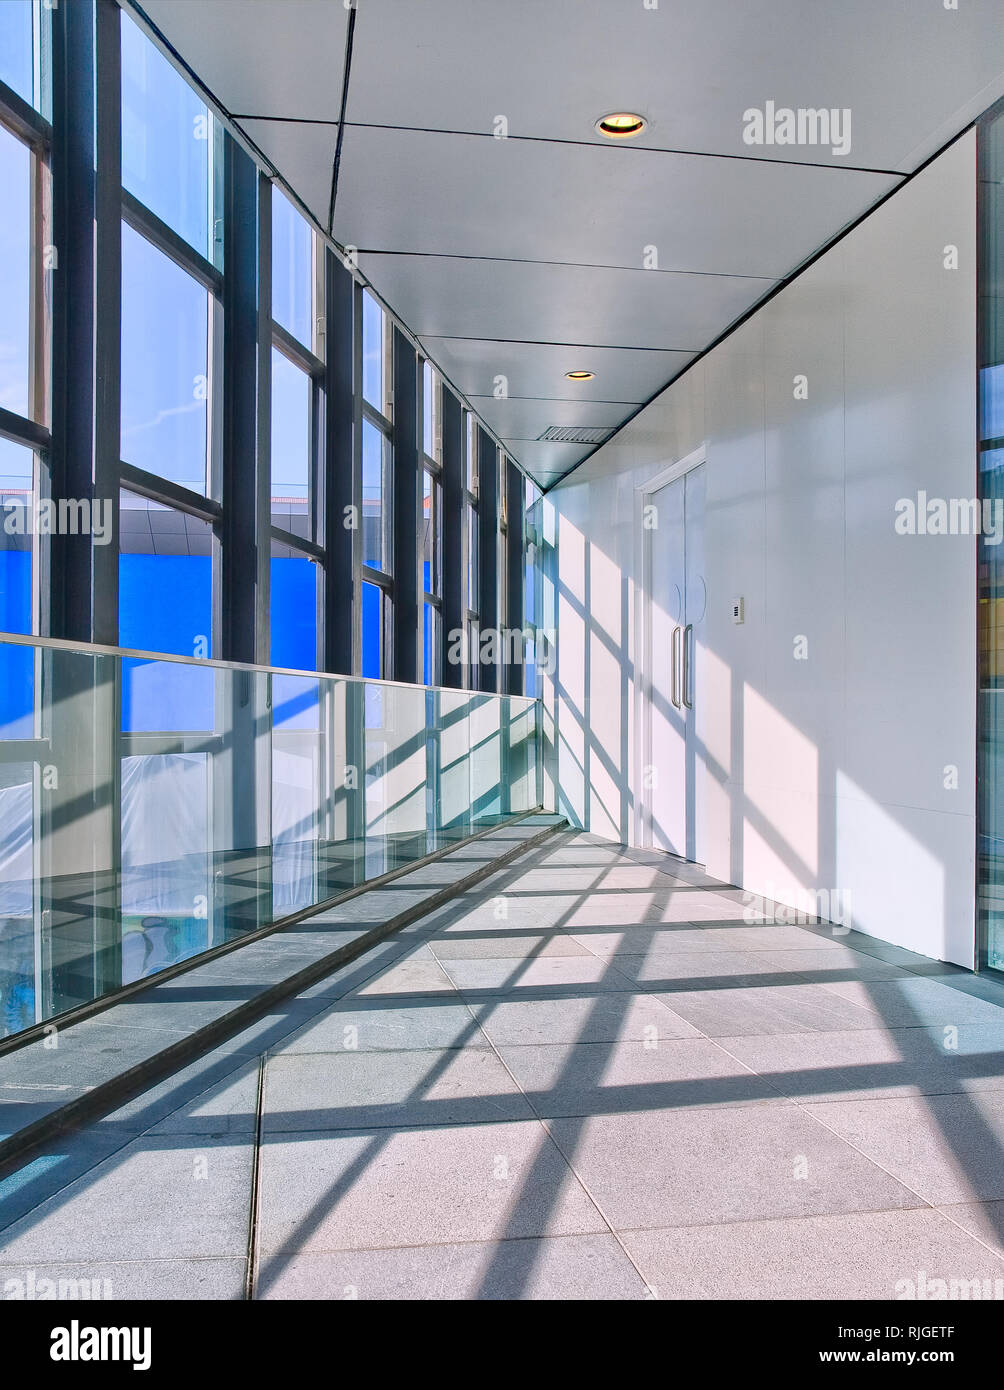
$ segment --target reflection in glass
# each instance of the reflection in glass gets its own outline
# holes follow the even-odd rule
[[[423,680],[426,685],[438,684],[440,679],[439,660],[439,627],[440,615],[438,609],[426,601],[423,605]]]
[[[272,524],[303,538],[308,538],[309,516],[308,505],[310,476],[311,384],[309,376],[274,346],[271,355],[272,406],[271,423],[271,498]]]
[[[1004,971],[1004,556],[991,535],[981,534],[978,541],[978,750],[977,773],[978,866],[977,881],[983,964]],[[1004,508],[1004,195],[1004,116],[978,126],[983,168],[978,199],[983,250],[978,286],[980,318],[979,351],[979,415],[980,429],[979,487],[983,508]]]
[[[272,839],[273,843],[272,908],[275,917],[291,913],[317,900],[318,841],[321,833],[323,748],[320,719],[320,681],[277,674],[272,677],[273,724],[272,745]]]
[[[536,805],[537,709],[525,699],[165,659],[142,660],[0,640],[0,652],[24,653],[41,671],[24,707],[28,724],[6,738],[39,739],[34,762],[30,742],[0,752],[0,1032],[11,1034],[334,896],[375,874],[415,861],[501,816]],[[177,704],[178,679],[199,681]],[[50,763],[60,768],[55,783],[45,776]]]
[[[202,285],[125,223],[122,227],[122,304],[121,451],[126,462],[205,496],[207,488],[208,357],[209,293]]]
[[[206,752],[122,757],[121,829],[122,849],[122,984],[128,984],[206,949],[211,943],[209,829],[209,758]]]
[[[128,649],[204,658],[212,656],[212,612],[213,596],[212,551],[213,533],[210,523],[124,490],[120,494],[119,645]],[[212,677],[197,667],[130,659],[123,671],[122,714],[124,730],[171,731],[195,730],[213,727]]]
[[[378,680],[383,675],[384,597],[382,591],[377,585],[363,581],[361,601],[362,637],[362,676]]]
[[[35,457],[32,450],[0,437],[0,630],[13,633],[31,633],[33,624],[32,550],[35,525]]]
[[[33,81],[33,0],[0,0],[0,80],[22,97],[29,105],[34,104]]]
[[[313,237],[311,227],[278,188],[272,186],[272,318],[306,347],[313,349]]]
[[[37,1017],[35,902],[34,879],[34,801],[33,768],[30,763],[0,761],[0,1036],[7,1036],[32,1025]]]
[[[31,416],[31,333],[30,329],[32,220],[32,157],[28,147],[0,125],[0,187],[3,191],[3,210],[0,216],[0,406],[24,417]]]
[[[425,361],[423,367],[423,446],[425,454],[438,461],[437,450],[439,389],[438,376],[430,361]]]
[[[314,671],[317,667],[317,624],[319,566],[302,553],[283,543],[273,539],[271,546],[270,579],[270,613],[271,635],[270,662],[271,666]]]
[[[183,78],[123,10],[121,28],[122,108],[122,181],[125,188],[207,259],[211,259],[209,243],[210,221],[210,178],[213,129],[209,110]]]
[[[389,373],[387,369],[387,349],[388,331],[384,310],[369,291],[364,290],[362,323],[363,339],[363,397],[375,409],[389,418]]]
[[[390,480],[389,476],[390,444],[385,435],[367,420],[363,420],[362,433],[362,547],[363,563],[375,569],[389,571],[390,552],[389,535],[391,511]]]

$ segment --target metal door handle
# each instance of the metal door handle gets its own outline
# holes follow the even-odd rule
[[[682,706],[678,694],[679,654],[679,640],[682,630],[678,624],[674,629],[671,640],[671,699],[674,706],[678,709]]]
[[[688,710],[693,708],[692,700],[688,695],[691,677],[691,663],[689,655],[690,648],[688,642],[688,636],[692,641],[693,624],[688,624],[683,633],[682,690],[683,703]]]

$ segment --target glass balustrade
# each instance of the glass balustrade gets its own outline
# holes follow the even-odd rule
[[[158,656],[7,636],[0,638],[0,1035],[6,1037],[332,898],[540,804],[537,700]]]

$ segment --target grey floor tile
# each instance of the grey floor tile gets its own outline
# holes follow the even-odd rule
[[[809,1104],[805,1109],[931,1204],[942,1205],[1004,1198],[1004,1091],[981,1091],[972,1093],[851,1102]]]
[[[247,1259],[243,1258],[142,1259],[119,1262],[93,1260],[83,1264],[36,1264],[29,1266],[7,1265],[0,1255],[0,1289],[8,1289],[7,1298],[16,1296],[37,1299],[97,1300],[189,1301],[196,1300],[239,1301],[245,1297]]]
[[[551,1237],[290,1256],[276,1262],[267,1287],[257,1291],[260,1299],[338,1299],[345,1298],[422,1301],[473,1300],[628,1300],[646,1297],[645,1285],[615,1238],[609,1235]]]
[[[719,1038],[723,1047],[765,1077],[787,1095],[803,1099],[843,1101],[964,1091],[1004,1089],[1004,1037],[996,1028],[979,1051],[979,1034],[988,1031],[980,1024],[962,1030],[956,1046],[946,1047],[944,1035],[932,1029],[876,1029]]]
[[[438,935],[430,940],[429,947],[436,958],[444,962],[469,959],[514,959],[588,956],[592,954],[586,946],[564,934],[543,935],[515,932],[509,933],[497,927],[496,932],[485,931],[466,939],[455,934]]]
[[[784,953],[791,956],[794,963],[798,952],[813,952],[824,955],[832,952],[839,954],[839,946],[794,926],[758,925],[739,925],[721,926],[711,923],[684,931],[666,929],[659,933],[654,943],[658,951],[705,950]],[[634,939],[629,931],[621,953],[628,952]],[[640,928],[636,931],[659,930]]]
[[[616,1230],[921,1206],[919,1198],[793,1104],[730,1109],[662,1110],[591,1118],[547,1120],[548,1129]]]
[[[251,1144],[205,1137],[164,1136],[158,1139],[137,1139],[0,1234],[0,1260],[16,1263],[88,1262],[164,1258],[241,1256],[247,1249],[252,1161]]]
[[[607,958],[635,957],[646,958],[654,954],[663,955],[685,952],[691,953],[709,951],[719,953],[732,949],[727,929],[698,926],[688,922],[649,926],[629,924],[613,930],[609,928],[573,928],[570,936],[597,955]]]
[[[455,984],[465,995],[508,994],[518,1000],[524,992],[539,996],[589,996],[596,993],[634,991],[632,981],[611,964],[590,954],[579,957],[552,957],[534,960],[489,959],[445,961],[444,967]]]
[[[643,1041],[559,1044],[539,1046],[503,1046],[499,1052],[538,1115],[545,1117],[602,1115],[619,1112],[770,1103],[788,1104],[777,1090],[706,1038],[666,1040],[652,1047]]]
[[[617,956],[616,967],[648,991],[687,991],[725,987],[737,988],[758,984],[758,977],[769,976],[770,980],[759,983],[802,983],[793,972],[778,972],[764,958],[764,952],[704,951],[685,952],[654,951],[648,956]]]
[[[1004,1201],[990,1201],[992,1202],[946,1205],[938,1208],[946,1217],[963,1228],[1004,1258]]]
[[[433,1049],[488,1046],[488,1040],[477,1025],[470,1009],[463,1003],[437,1003],[421,998],[403,1007],[382,1006],[377,998],[369,1000],[366,1007],[361,1007],[357,997],[351,1004],[337,1004],[307,1022],[274,1049],[276,1055],[321,1052]]]
[[[814,939],[806,933],[807,946],[798,950],[764,951],[765,961],[779,973],[796,972],[813,983],[829,983],[843,981],[864,981],[909,978],[908,972],[901,967],[832,942],[822,948],[811,946]]]
[[[664,1300],[749,1300],[866,1299],[890,1301],[915,1296],[923,1279],[1002,1279],[1004,1263],[932,1209],[919,1209],[828,1215],[789,1220],[767,1220],[626,1233],[622,1239],[655,1295]]]
[[[708,1036],[722,1037],[777,1033],[840,1031],[875,1028],[876,1020],[874,1015],[814,985],[803,983],[789,983],[770,986],[746,986],[734,988],[679,990],[656,996]]]
[[[274,1136],[262,1147],[259,1223],[261,1254],[258,1271],[264,1288],[272,1278],[271,1256],[277,1249],[308,1252],[421,1245],[455,1241],[484,1241],[539,1235],[605,1232],[608,1228],[538,1121],[360,1134]]]
[[[455,995],[455,986],[436,959],[411,959],[406,957],[398,960],[368,977],[345,997],[351,999],[365,999],[397,996],[408,997],[446,995]]]
[[[658,1041],[666,1038],[699,1036],[698,1030],[655,997],[625,993],[599,993],[591,997],[574,997],[531,999],[516,1002],[503,998],[482,1001],[471,1006],[486,1036],[496,1045],[590,1042],[614,1042],[620,1039]]]
[[[477,1123],[530,1119],[533,1112],[492,1049],[455,1049],[438,1051],[348,1052],[275,1057],[267,1064],[262,1133]]]
[[[820,986],[876,1014],[886,1024],[893,1026],[934,1025],[955,1025],[974,1022],[998,1024],[1004,1021],[1004,1010],[997,1004],[953,988],[936,980],[910,976],[903,979],[830,983]]]

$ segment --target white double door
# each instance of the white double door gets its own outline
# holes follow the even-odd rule
[[[648,495],[647,556],[647,746],[643,749],[647,844],[701,863],[705,862],[703,825],[705,763],[700,738],[700,710],[707,603],[704,544],[705,467],[702,463]]]

